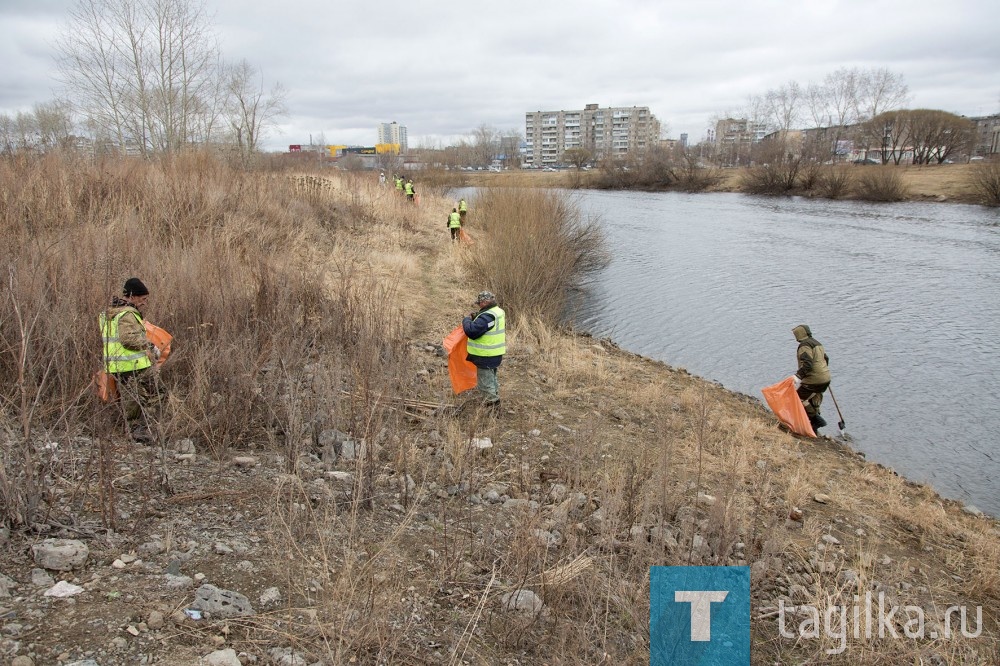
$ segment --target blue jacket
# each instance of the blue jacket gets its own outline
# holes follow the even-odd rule
[[[474,321],[471,316],[467,316],[463,319],[462,326],[467,337],[474,340],[484,335],[492,324],[495,319],[494,315],[489,313],[481,314],[486,310],[491,308],[496,304],[490,304],[480,310],[480,313]],[[503,359],[503,355],[485,357],[481,356],[467,355],[467,360],[471,362],[479,368],[490,369],[499,367]]]

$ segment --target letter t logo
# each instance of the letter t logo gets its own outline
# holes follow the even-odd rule
[[[711,640],[711,602],[723,602],[728,597],[728,591],[690,591],[676,590],[674,596],[674,602],[686,602],[691,604],[690,614],[691,624],[691,641],[700,642],[706,642]]]

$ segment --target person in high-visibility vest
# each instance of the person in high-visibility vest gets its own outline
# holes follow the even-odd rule
[[[150,410],[159,404],[155,373],[151,370],[160,352],[147,338],[141,311],[148,301],[150,291],[139,278],[131,277],[124,283],[122,296],[113,298],[110,307],[100,313],[99,320],[103,341],[103,355],[106,371],[115,378],[124,416],[133,425],[131,432],[132,438],[138,441],[151,441],[151,436],[148,422],[152,414]]]
[[[463,198],[460,200],[457,208],[463,225],[464,225],[467,212],[468,208],[466,200]]]
[[[497,372],[506,351],[506,339],[505,332],[506,316],[504,310],[498,306],[495,295],[489,291],[482,291],[477,295],[475,304],[478,309],[463,319],[462,325],[467,338],[467,359],[477,367],[477,381],[476,390],[482,395],[485,406],[497,409],[500,405],[499,388]]]
[[[447,227],[450,229],[452,243],[458,241],[460,237],[460,233],[462,224],[459,212],[457,208],[453,208],[453,210],[449,215],[447,223]]]
[[[400,191],[403,191],[404,187],[404,182],[402,177],[398,175],[394,175],[395,188]]]
[[[414,202],[415,190],[412,183],[412,179],[408,178],[406,181],[404,190],[407,198],[410,202]]]

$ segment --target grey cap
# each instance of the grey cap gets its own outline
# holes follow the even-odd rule
[[[495,295],[491,291],[483,291],[479,292],[476,299],[476,303],[479,303],[487,301],[495,301],[496,299]]]

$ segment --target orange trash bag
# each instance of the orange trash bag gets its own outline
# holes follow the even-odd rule
[[[813,438],[816,436],[804,407],[796,392],[793,379],[789,377],[780,382],[761,389],[767,403],[780,421],[796,434]]]
[[[169,355],[171,350],[172,335],[165,330],[144,320],[144,324],[147,339],[159,349],[160,353],[159,357],[154,364],[158,367],[163,364]]]
[[[443,341],[443,346],[448,354],[448,366],[453,392],[457,394],[475,387],[477,382],[477,371],[476,366],[466,359],[467,353],[467,339],[463,327],[459,324]]]
[[[112,375],[104,370],[99,370],[94,374],[93,381],[95,393],[101,402],[108,403],[117,400],[118,396],[116,381]]]
[[[467,244],[474,244],[472,237],[463,229],[465,228],[460,228],[459,237],[461,241]]]

